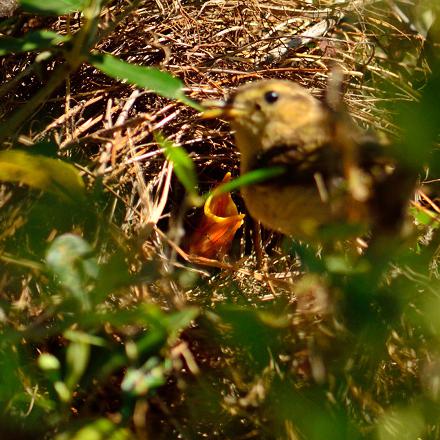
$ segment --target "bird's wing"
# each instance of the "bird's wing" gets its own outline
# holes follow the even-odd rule
[[[273,178],[269,183],[276,184],[290,185],[301,184],[314,184],[316,174],[319,174],[326,180],[337,175],[341,175],[340,162],[337,157],[337,153],[327,145],[324,145],[311,151],[304,151],[296,145],[289,145],[285,144],[272,147],[256,156],[252,169],[265,168],[278,166],[285,167],[285,172],[281,175]]]

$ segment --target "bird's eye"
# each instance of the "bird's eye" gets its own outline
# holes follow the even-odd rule
[[[273,91],[270,91],[265,93],[264,98],[267,103],[271,104],[277,101],[279,97],[278,93]]]

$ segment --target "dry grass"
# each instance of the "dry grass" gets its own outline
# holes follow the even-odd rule
[[[107,30],[125,2],[116,2],[103,12],[107,24],[103,24],[103,32],[109,32],[99,45],[99,49],[136,64],[161,67],[183,79],[189,96],[197,100],[222,98],[233,88],[244,82],[264,78],[286,78],[299,82],[320,97],[325,87],[328,73],[335,64],[341,65],[346,73],[346,101],[355,118],[363,125],[388,132],[393,131],[380,105],[390,99],[411,100],[413,95],[406,83],[416,69],[416,59],[421,40],[420,36],[410,31],[394,12],[379,2],[353,2],[349,5],[321,2],[319,8],[304,2],[267,1],[263,3],[230,1],[208,1],[201,4],[193,3],[146,1],[111,32]],[[80,71],[70,77],[64,90],[59,91],[58,97],[53,97],[29,128],[28,139],[33,142],[54,138],[62,155],[72,157],[90,180],[102,177],[104,183],[117,197],[113,212],[119,214],[117,222],[126,235],[133,235],[142,225],[151,224],[167,233],[170,225],[161,219],[175,216],[182,196],[171,177],[172,170],[152,137],[160,129],[178,145],[183,145],[190,153],[196,163],[202,189],[208,189],[228,171],[237,174],[238,155],[234,149],[228,127],[222,124],[201,122],[193,111],[179,104],[110,80],[90,67],[84,66]],[[10,112],[18,103],[26,100],[31,90],[36,90],[43,78],[31,73],[3,104],[3,113]],[[23,70],[30,61],[30,57],[3,59],[3,78],[7,80]],[[78,16],[67,21],[61,17],[50,26],[61,33],[74,32],[78,25]],[[397,64],[391,47],[400,47],[396,42],[404,41],[411,48]],[[374,83],[389,79],[397,89],[385,96],[381,95]],[[279,56],[279,52],[292,40],[297,48]],[[153,242],[162,250],[163,236],[156,233]],[[378,38],[386,31],[387,43],[378,44]],[[24,21],[23,29],[36,25],[32,20]],[[303,40],[311,28],[316,37]],[[320,34],[323,22],[329,26],[328,32]],[[291,262],[282,271],[289,272]],[[169,238],[176,239],[172,230]]]
[[[295,374],[306,379],[319,374],[319,366],[305,360],[311,336],[324,353],[330,351],[335,333],[343,334],[336,317],[332,315],[334,299],[322,281],[302,277],[297,259],[282,252],[279,236],[263,230],[264,265],[259,267],[251,236],[252,225],[249,218],[237,236],[233,252],[223,260],[210,260],[187,256],[181,247],[198,218],[198,210],[182,208],[183,192],[153,135],[158,130],[189,152],[196,165],[202,191],[209,190],[228,170],[237,176],[239,156],[234,147],[229,127],[225,123],[200,121],[195,111],[180,104],[110,79],[90,66],[84,66],[69,77],[64,88],[59,90],[31,120],[17,142],[22,146],[51,139],[55,141],[60,155],[72,159],[90,185],[99,180],[113,197],[104,212],[119,235],[136,250],[137,257],[132,263],[135,272],[136,261],[158,260],[163,278],[161,282],[138,286],[118,300],[125,307],[133,302],[154,301],[171,310],[188,303],[208,308],[226,300],[258,305],[284,297],[285,311],[292,313],[296,293],[304,299],[297,304],[293,327],[302,334],[286,344]],[[357,1],[353,2],[321,1],[317,7],[305,1],[270,0],[266,1],[210,0],[205,2],[170,0],[141,1],[138,8],[112,30],[115,19],[128,2],[114,1],[103,12],[102,32],[108,33],[97,48],[129,62],[147,66],[158,66],[181,78],[190,97],[198,101],[222,98],[232,89],[245,82],[263,78],[285,78],[299,82],[320,98],[325,88],[328,75],[333,66],[341,65],[346,75],[346,104],[359,124],[393,137],[397,130],[391,123],[392,102],[413,100],[416,94],[410,84],[424,71],[417,63],[423,37],[403,21],[405,5],[393,2]],[[416,359],[414,351],[396,353],[402,337],[396,334],[388,343],[391,361],[376,372],[376,389],[369,394],[352,382],[345,399],[357,401],[365,410],[365,420],[380,416],[384,410],[377,401],[391,393],[385,374],[402,374],[402,381],[414,379],[416,372],[407,366]],[[198,366],[230,369],[228,375],[234,376],[237,365],[217,347],[210,352],[209,344],[195,332],[192,336],[184,335]],[[0,111],[5,117],[44,83],[46,73],[31,70],[2,100]],[[258,382],[248,387],[240,400],[235,386],[242,378],[230,379],[228,397],[223,404],[231,415],[242,412],[252,418],[259,418],[250,408],[257,406]],[[74,32],[79,27],[79,16],[54,20],[25,17],[16,24],[17,33],[42,25],[62,33]],[[174,389],[167,394],[168,403],[158,397],[152,400],[150,411],[161,413],[160,420],[174,425],[174,432],[184,433],[178,410],[171,411],[178,400]],[[4,85],[25,70],[33,60],[32,54],[2,58],[0,78]],[[11,237],[21,228],[26,207],[18,207],[6,188],[3,199],[5,206],[14,202],[7,213],[8,225],[1,238]],[[203,280],[203,286],[178,281],[172,276],[184,265]],[[6,272],[0,282],[17,295],[21,288],[33,282],[23,277],[22,282],[12,281]],[[15,301],[24,305],[26,291],[24,287]],[[48,72],[53,70],[56,60],[43,65]],[[144,427],[135,421],[136,429],[142,434]],[[245,209],[238,196],[234,196],[240,209]],[[286,45],[295,46],[285,52]]]

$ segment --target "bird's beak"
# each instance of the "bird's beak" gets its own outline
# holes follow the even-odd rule
[[[207,101],[202,104],[205,109],[202,113],[201,116],[202,119],[207,119],[222,118],[228,120],[233,120],[242,117],[246,112],[245,110],[237,107],[232,104],[228,103],[224,101]]]

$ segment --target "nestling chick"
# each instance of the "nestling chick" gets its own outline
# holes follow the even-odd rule
[[[383,180],[385,175],[384,167],[375,163],[374,152],[378,145],[363,140],[360,132],[346,115],[340,117],[328,106],[311,95],[309,91],[296,83],[283,80],[262,80],[239,87],[226,102],[211,106],[204,113],[205,118],[221,117],[230,121],[235,133],[236,144],[241,154],[241,174],[257,169],[280,165],[286,168],[283,176],[240,189],[250,215],[267,227],[298,239],[316,239],[324,226],[341,222],[365,226],[369,224],[374,216],[371,200],[376,180]]]

